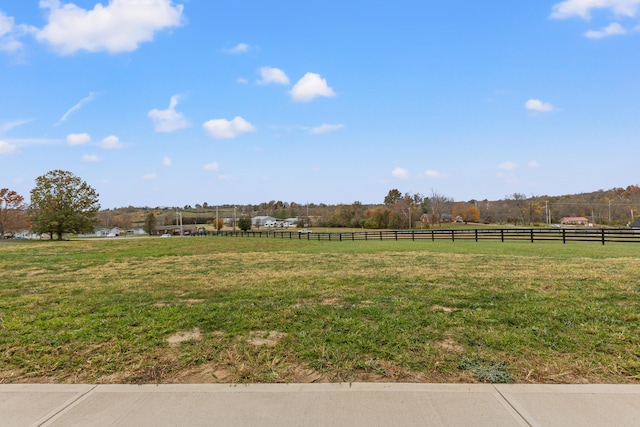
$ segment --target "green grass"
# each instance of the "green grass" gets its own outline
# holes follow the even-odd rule
[[[77,383],[370,381],[444,382],[640,383],[640,290],[640,246],[633,244],[562,243],[558,242],[343,241],[339,242],[241,238],[192,237],[165,239],[140,238],[57,242],[24,242],[0,247],[0,382],[44,382]],[[175,344],[167,341],[178,333],[193,333],[192,338]]]

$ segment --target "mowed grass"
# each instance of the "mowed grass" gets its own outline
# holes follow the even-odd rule
[[[402,241],[337,242],[275,239],[192,237],[167,239],[143,238],[57,242],[22,242],[0,246],[0,383],[50,382],[61,383],[154,383],[367,381],[416,382],[620,383],[640,383],[640,245],[544,242]]]

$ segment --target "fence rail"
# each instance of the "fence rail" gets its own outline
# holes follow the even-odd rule
[[[516,240],[533,242],[540,241],[561,241],[565,243],[572,241],[579,241],[598,242],[603,245],[609,242],[631,242],[640,243],[640,229],[614,228],[601,229],[541,228],[517,229],[503,229],[425,230],[414,230],[345,232],[316,232],[304,234],[297,231],[258,231],[234,232],[222,231],[212,235],[221,236],[291,239],[327,241],[386,240],[458,240],[487,240],[512,241]]]

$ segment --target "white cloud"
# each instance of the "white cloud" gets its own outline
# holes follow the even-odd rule
[[[73,134],[73,133],[68,135],[66,139],[67,143],[71,146],[82,145],[87,143],[91,141],[91,136],[87,133]]]
[[[153,122],[155,131],[166,133],[171,132],[188,127],[189,125],[183,114],[176,111],[175,108],[180,100],[178,95],[171,96],[169,108],[165,110],[160,110],[154,109],[148,112],[148,116]]]
[[[392,172],[392,176],[396,178],[405,179],[409,178],[409,172],[406,170],[402,168],[398,167],[399,168],[395,168]]]
[[[517,164],[513,162],[509,161],[507,161],[502,163],[498,166],[498,168],[504,170],[513,170],[517,169]]]
[[[331,125],[329,124],[322,124],[321,126],[311,129],[309,133],[312,135],[316,135],[334,132],[343,129],[345,126],[342,124]]]
[[[7,15],[2,11],[0,9],[0,51],[11,53],[19,51],[23,48],[23,44],[18,39],[26,34],[33,33],[36,29],[26,25],[16,25],[13,17]]]
[[[150,173],[141,177],[141,179],[146,180],[152,180],[157,179],[158,176],[157,173]]]
[[[98,162],[101,160],[98,156],[94,155],[85,155],[82,157],[82,161],[92,163]]]
[[[555,110],[555,108],[552,104],[543,102],[537,99],[531,99],[525,102],[525,108],[530,111],[541,112],[550,112]]]
[[[540,167],[540,164],[536,161],[531,161],[528,163],[528,167],[532,169],[534,169]]]
[[[237,116],[231,121],[224,119],[215,119],[207,121],[203,125],[204,128],[213,139],[230,139],[235,138],[244,133],[253,132],[255,131],[255,127],[250,123],[241,117]]]
[[[83,9],[72,3],[61,4],[60,0],[40,0],[40,7],[49,11],[47,25],[36,33],[37,39],[53,46],[55,50],[64,55],[72,54],[80,50],[92,52],[106,51],[110,53],[129,52],[137,49],[141,43],[153,40],[154,34],[158,31],[168,28],[181,26],[183,5],[173,5],[171,0],[110,0],[106,6],[100,3],[96,4],[92,10]]]
[[[322,78],[319,74],[308,72],[296,83],[290,92],[289,92],[294,102],[301,102],[305,103],[311,101],[317,97],[321,96],[326,97],[334,97],[335,93],[332,88],[328,86],[326,79]]]
[[[162,164],[167,167],[172,165],[172,159],[170,157],[166,156],[162,158]]]
[[[118,137],[114,135],[110,135],[102,140],[101,145],[100,143],[101,148],[106,149],[118,149],[123,147]]]
[[[614,22],[609,25],[598,31],[594,30],[590,30],[583,34],[585,37],[593,39],[599,39],[610,36],[617,35],[623,35],[627,33],[627,30],[618,23]]]
[[[592,10],[597,9],[610,9],[615,15],[622,16],[632,17],[636,16],[640,4],[640,0],[566,0],[553,5],[551,17],[555,19],[566,19],[574,16],[578,16],[586,20],[590,20]]]
[[[17,149],[17,146],[4,141],[0,141],[0,155],[6,155],[14,153]]]
[[[240,43],[238,44],[232,48],[228,49],[225,49],[221,50],[225,53],[230,54],[240,54],[250,52],[251,48],[248,44],[244,43]]]
[[[240,77],[236,79],[236,82],[240,84],[244,84],[244,85],[248,84],[248,80],[245,78]]]
[[[425,176],[429,177],[430,178],[439,178],[444,177],[444,174],[434,170],[428,170],[426,171],[425,172]]]
[[[272,67],[261,67],[258,71],[262,79],[256,81],[258,84],[262,84],[264,85],[272,83],[286,85],[287,85],[291,82],[285,72],[280,69]]]
[[[218,171],[219,169],[219,165],[217,162],[213,162],[213,163],[206,164],[203,168],[208,171]]]

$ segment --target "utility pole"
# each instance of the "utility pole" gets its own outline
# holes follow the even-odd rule
[[[176,211],[176,225],[180,227],[180,235],[182,238],[183,234],[183,226],[182,217],[181,213],[177,210]]]

